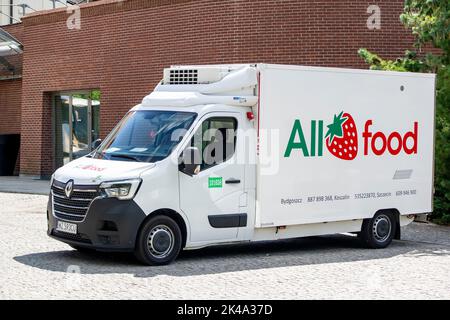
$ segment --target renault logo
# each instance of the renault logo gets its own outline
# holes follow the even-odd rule
[[[64,190],[65,192],[66,197],[69,198],[71,197],[73,190],[73,184],[74,184],[73,180],[69,180],[66,185]]]

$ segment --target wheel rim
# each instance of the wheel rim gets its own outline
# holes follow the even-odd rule
[[[391,230],[392,228],[390,218],[385,215],[380,215],[375,218],[375,220],[373,224],[373,234],[376,240],[380,242],[383,242],[389,238],[391,234]]]
[[[167,257],[171,252],[174,246],[174,235],[172,231],[168,226],[164,225],[159,225],[152,228],[149,233],[147,244],[148,250],[151,255],[156,258],[161,259]]]

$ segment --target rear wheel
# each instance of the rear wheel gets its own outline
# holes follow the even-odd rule
[[[387,247],[392,241],[394,237],[396,229],[396,221],[394,215],[390,212],[377,212],[372,219],[365,219],[363,222],[360,237],[365,245],[370,248],[378,249]]]
[[[150,265],[163,265],[168,264],[175,260],[181,250],[182,242],[182,233],[177,223],[169,217],[161,215],[158,215],[145,222],[138,235],[136,244],[135,253],[136,258],[143,263]]]

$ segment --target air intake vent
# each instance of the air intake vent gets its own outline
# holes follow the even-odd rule
[[[215,83],[221,81],[226,76],[234,71],[248,67],[247,65],[210,65],[212,66],[204,65],[193,66],[173,66],[164,69],[162,85],[199,85]]]
[[[198,84],[198,70],[194,69],[171,69],[170,72],[169,84],[172,85],[187,85]]]

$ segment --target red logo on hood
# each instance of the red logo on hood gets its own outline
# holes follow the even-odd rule
[[[103,171],[107,168],[101,168],[94,165],[81,165],[76,167],[83,170],[87,170],[99,172]]]

